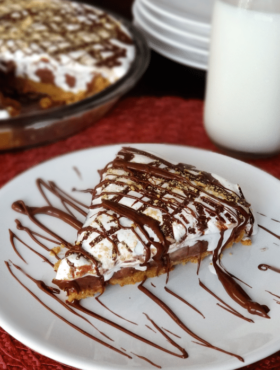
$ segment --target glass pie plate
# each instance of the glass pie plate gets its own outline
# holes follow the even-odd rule
[[[19,116],[6,119],[0,119],[0,151],[27,147],[44,144],[64,138],[84,129],[97,121],[106,114],[119,99],[123,95],[131,89],[138,81],[145,71],[149,63],[150,57],[150,52],[144,37],[130,22],[110,12],[108,13],[123,24],[130,34],[133,40],[135,48],[135,57],[129,69],[125,75],[117,81],[99,93],[75,103],[69,105],[23,114]]]

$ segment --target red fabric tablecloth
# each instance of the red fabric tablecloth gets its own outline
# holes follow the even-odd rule
[[[0,186],[2,186],[14,177],[23,171],[50,158],[76,150],[100,145],[118,143],[142,143],[146,142],[161,143],[168,143],[186,145],[217,151],[216,147],[212,144],[204,132],[202,120],[203,102],[196,100],[186,100],[175,97],[156,98],[152,97],[142,97],[140,98],[128,98],[122,101],[104,118],[96,124],[84,131],[74,136],[58,142],[41,147],[20,151],[0,154]],[[16,340],[0,328],[0,369],[24,370],[66,370],[70,367],[60,364],[33,351]],[[270,159],[256,160],[247,162],[259,167],[280,179],[280,155]],[[280,369],[280,351],[275,354],[257,363],[243,368],[250,370],[257,370]]]

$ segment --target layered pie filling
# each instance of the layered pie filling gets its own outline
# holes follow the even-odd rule
[[[99,92],[125,75],[129,68],[134,57],[134,49],[133,42],[127,30],[120,23],[104,12],[85,4],[64,0],[0,0],[0,119],[15,116],[28,110],[43,109],[73,103]]]
[[[100,173],[100,182],[92,191],[92,201],[84,225],[78,232],[77,241],[55,265],[56,277],[53,282],[67,292],[69,301],[95,295],[98,292],[102,292],[109,283],[122,285],[139,283],[146,278],[168,273],[178,264],[189,262],[199,262],[207,256],[211,255],[211,267],[225,287],[234,290],[235,286],[229,273],[225,270],[220,261],[221,254],[224,249],[239,241],[247,245],[251,244],[250,236],[257,231],[252,211],[239,186],[231,183],[219,176],[198,170],[193,166],[182,163],[175,164],[158,157],[153,154],[136,149],[123,147],[114,159]]]

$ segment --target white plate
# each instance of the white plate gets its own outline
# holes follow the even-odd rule
[[[121,288],[117,286],[109,287],[102,299],[112,310],[139,324],[137,327],[120,319],[104,309],[93,299],[84,300],[83,305],[170,350],[175,350],[159,333],[154,333],[145,326],[150,324],[141,312],[147,312],[155,322],[182,337],[182,339],[172,337],[189,352],[189,358],[184,360],[170,356],[122,333],[111,327],[89,317],[90,321],[115,341],[110,344],[145,357],[167,370],[183,369],[196,370],[227,370],[250,364],[280,349],[280,307],[265,290],[269,290],[276,294],[280,294],[279,282],[280,276],[272,271],[262,272],[257,267],[261,262],[280,266],[280,253],[279,240],[261,229],[250,247],[238,245],[224,253],[223,262],[228,270],[251,285],[254,289],[244,288],[253,299],[270,307],[271,320],[251,316],[228,297],[216,276],[210,273],[208,267],[208,259],[201,262],[200,279],[219,296],[236,309],[246,316],[254,319],[255,323],[251,324],[236,317],[218,307],[215,299],[199,287],[196,272],[196,265],[180,266],[172,272],[168,286],[202,311],[206,317],[206,320],[185,305],[169,295],[163,289],[165,277],[156,278],[152,280],[156,288],[151,287],[151,281],[146,281],[146,287],[168,304],[189,328],[205,339],[218,346],[243,356],[245,360],[244,364],[233,358],[219,352],[196,345],[188,335],[173,322],[167,314],[138,290],[136,286],[128,286]],[[18,243],[16,244],[21,254],[28,262],[28,266],[21,261],[10,246],[8,229],[10,228],[27,243],[41,252],[43,251],[24,233],[16,230],[14,219],[18,218],[24,225],[35,228],[24,215],[18,214],[11,209],[12,202],[22,198],[29,206],[41,206],[45,204],[36,187],[35,180],[40,177],[46,180],[53,180],[67,192],[71,192],[72,187],[83,189],[94,186],[99,180],[97,170],[113,159],[121,145],[115,145],[84,150],[56,158],[33,168],[14,179],[0,190],[1,211],[0,216],[1,252],[0,287],[0,325],[13,336],[36,351],[63,363],[84,369],[155,369],[152,365],[135,356],[130,360],[108,349],[77,332],[48,311],[15,281],[5,268],[4,261],[11,259],[36,279],[41,279],[49,285],[54,275],[50,267],[37,256]],[[280,182],[265,172],[242,162],[215,153],[182,146],[154,144],[140,144],[131,146],[152,151],[171,160],[194,164],[200,169],[220,174],[228,179],[241,185],[245,195],[256,211],[266,215],[267,217],[257,214],[257,222],[280,235],[280,224],[270,219],[280,219]],[[16,275],[43,301],[54,310],[86,331],[105,341],[92,327],[38,290],[35,284],[16,271]],[[72,243],[75,239],[75,231],[56,219],[40,216],[39,219],[46,223],[56,232]],[[74,193],[79,199],[90,203],[90,194]],[[77,166],[83,176],[81,181],[72,167]]]
[[[170,59],[183,64],[186,65],[205,70],[207,70],[209,52],[207,50],[190,46],[186,43],[184,44],[170,39],[161,33],[157,32],[149,26],[141,13],[141,8],[139,12],[139,3],[135,2],[132,8],[134,19],[134,24],[142,31],[146,38],[150,47],[159,53]]]
[[[134,25],[142,31],[146,38],[148,43],[151,48],[164,56],[168,58],[184,65],[190,66],[204,70],[207,70],[208,62],[208,52],[199,50],[194,50],[194,48],[189,47],[185,46],[186,47],[182,48],[175,43],[170,41],[165,38],[163,40],[157,33],[157,35],[146,26],[141,19],[137,14],[137,12],[133,7],[134,21]]]
[[[209,52],[203,48],[199,47],[194,47],[188,44],[187,42],[183,43],[173,39],[167,37],[166,35],[156,31],[157,30],[153,29],[151,25],[148,25],[147,20],[141,11],[141,8],[137,5],[139,4],[135,3],[132,10],[136,21],[145,29],[147,33],[151,34],[154,38],[158,39],[162,42],[174,47],[183,51],[194,53],[196,53],[208,56]]]
[[[165,37],[172,41],[177,43],[181,43],[183,46],[186,45],[200,49],[205,50],[209,50],[209,41],[210,43],[209,37],[204,37],[188,32],[180,30],[178,27],[176,28],[169,25],[160,21],[157,17],[155,17],[145,8],[144,4],[140,2],[136,2],[135,6],[139,15],[146,23],[151,29],[158,33],[163,37]]]
[[[198,22],[197,20],[189,18],[189,14],[184,14],[184,16],[180,15],[175,15],[171,12],[164,11],[161,7],[157,6],[149,1],[147,0],[135,0],[136,3],[140,3],[148,10],[150,14],[158,19],[163,23],[181,29],[181,30],[198,34],[202,36],[209,36],[210,34],[211,26],[210,22]]]
[[[173,17],[179,19],[186,18],[195,22],[203,24],[210,24],[211,20],[213,6],[215,0],[183,0],[172,0],[172,2],[169,0],[142,0],[150,4],[160,12],[164,14],[168,17]]]
[[[143,28],[143,24],[140,24],[139,20],[135,18],[133,24],[138,28],[139,28],[146,37],[148,43],[151,48],[156,51],[160,54],[174,61],[182,64],[188,66],[204,70],[207,70],[208,66],[208,58],[203,55],[188,51],[187,52],[183,50],[177,48],[172,45],[162,41],[154,36],[150,33],[148,33],[146,28]]]

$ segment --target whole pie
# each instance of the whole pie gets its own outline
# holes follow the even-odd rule
[[[134,57],[134,49],[133,42],[127,30],[116,20],[104,12],[85,4],[64,0],[0,0],[0,118],[5,118],[17,115],[31,109],[45,109],[55,106],[73,103],[99,92],[122,77],[127,72]]]

